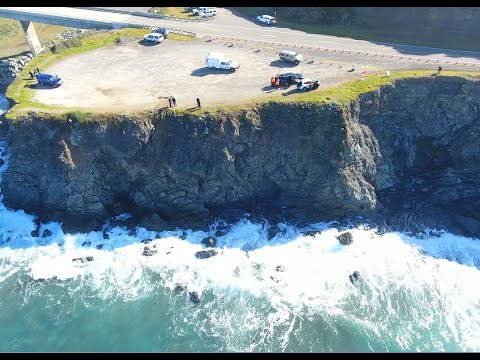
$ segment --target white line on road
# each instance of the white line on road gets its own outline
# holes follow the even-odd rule
[[[275,38],[279,36],[272,35],[268,35],[262,34],[262,36],[270,37],[274,37]]]

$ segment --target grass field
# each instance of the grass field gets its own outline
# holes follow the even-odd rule
[[[158,14],[180,18],[195,18],[192,13],[188,13],[184,11],[184,7],[152,7],[152,8],[149,12],[153,13],[157,12]]]
[[[432,34],[431,40],[425,40],[419,39],[419,34],[417,30],[406,28],[388,28],[384,27],[376,29],[368,29],[352,26],[328,26],[303,24],[287,20],[277,13],[277,23],[276,27],[285,27],[310,33],[352,38],[354,39],[372,41],[434,47],[476,51],[480,51],[480,42],[462,36],[446,33],[440,34]],[[242,14],[253,19],[263,11],[270,15],[275,15],[270,11],[260,7],[237,7],[236,10]]]
[[[18,21],[9,19],[0,19],[0,58],[14,56],[29,50],[29,47],[20,24]],[[51,40],[56,39],[59,34],[66,30],[72,29],[71,28],[44,24],[34,23],[34,26],[41,43],[47,43]]]

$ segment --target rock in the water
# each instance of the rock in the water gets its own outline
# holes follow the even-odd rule
[[[140,241],[142,242],[140,243],[148,244],[153,240],[150,239],[145,239]]]
[[[103,235],[103,239],[104,239],[108,240],[109,238],[109,234],[104,232]]]
[[[268,241],[272,240],[277,234],[279,231],[279,229],[277,225],[276,225],[268,227],[267,236]]]
[[[361,279],[361,276],[359,272],[355,270],[353,274],[349,275],[349,279],[352,284],[356,284],[354,283]]]
[[[388,230],[386,226],[383,225],[381,226],[377,229],[376,234],[377,235],[381,236],[388,232]]]
[[[84,242],[82,243],[82,247],[90,246],[91,244],[91,242],[89,241]]]
[[[280,265],[276,266],[275,270],[278,272],[285,272],[286,270],[284,266]]]
[[[96,244],[96,249],[100,249],[99,250],[103,248],[103,244],[98,244],[97,246]]]
[[[315,236],[318,232],[319,231],[312,230],[311,231],[307,231],[302,234],[305,236]]]
[[[42,235],[42,238],[44,238],[48,237],[52,235],[52,232],[48,229],[44,230],[44,231]]]
[[[343,246],[349,245],[353,243],[353,237],[351,233],[350,232],[346,232],[338,236],[337,237],[337,238],[341,245],[345,245]]]
[[[92,256],[87,256],[86,259],[86,261],[93,261],[94,259],[94,257]]]
[[[195,257],[199,259],[206,259],[217,255],[218,254],[217,250],[213,249],[208,249],[210,250],[202,250],[195,253]]]
[[[201,294],[195,291],[191,292],[189,292],[189,295],[190,299],[193,303],[197,303],[201,302],[202,298]]]
[[[87,260],[86,259],[82,257],[83,258],[73,258],[72,261],[81,261],[79,262],[83,263]]]
[[[40,230],[36,229],[32,231],[31,234],[32,237],[39,237],[39,231]]]
[[[156,250],[151,249],[148,247],[144,247],[144,251],[142,253],[143,256],[152,256],[158,253],[158,251]]]
[[[180,293],[187,290],[187,287],[185,285],[181,284],[176,284],[175,289],[174,287],[174,292],[176,293]]]
[[[200,242],[207,247],[212,247],[212,248],[216,246],[216,239],[212,237],[206,237]]]

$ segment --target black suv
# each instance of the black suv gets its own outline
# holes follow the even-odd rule
[[[164,38],[167,38],[170,32],[171,31],[166,28],[160,27],[156,29],[151,32],[156,33],[163,35]]]
[[[276,76],[279,78],[280,86],[289,86],[295,83],[299,82],[304,78],[303,74],[297,73],[283,73],[285,74],[280,74]]]

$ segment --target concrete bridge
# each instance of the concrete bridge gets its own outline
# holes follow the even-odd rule
[[[61,26],[88,29],[116,29],[131,26],[131,24],[125,21],[129,16],[124,14],[100,12],[69,8],[41,8],[35,7],[31,8],[25,7],[0,7],[0,18],[8,18],[20,21],[32,53],[36,56],[43,50],[34,28],[32,22],[42,23]]]

